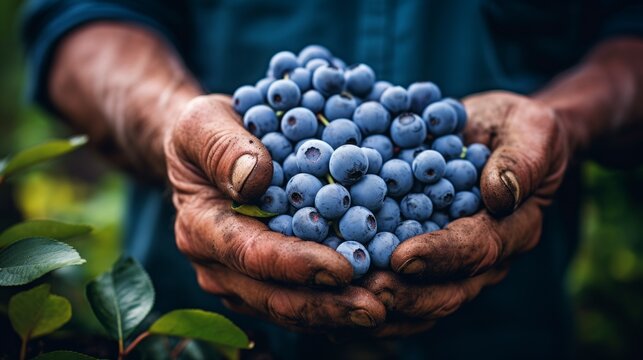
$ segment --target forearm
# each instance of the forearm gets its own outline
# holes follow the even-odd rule
[[[579,155],[591,153],[602,160],[627,159],[621,151],[636,146],[640,148],[643,144],[643,41],[637,38],[607,40],[595,48],[581,65],[555,79],[550,85],[534,96],[557,112],[563,121],[563,126],[569,138],[572,154]]]
[[[89,135],[91,140],[102,152],[122,165],[139,173],[161,179],[165,176],[165,162],[163,148],[164,134],[171,126],[188,101],[202,92],[174,52],[162,41],[150,32],[135,26],[116,23],[95,23],[79,29],[67,36],[59,46],[52,67],[49,80],[49,93],[55,106],[76,129]]]

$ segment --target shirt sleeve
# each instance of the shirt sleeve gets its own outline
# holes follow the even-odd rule
[[[28,75],[27,96],[50,112],[56,112],[48,95],[47,84],[51,64],[57,45],[64,36],[80,26],[94,21],[107,20],[128,22],[143,26],[158,34],[179,51],[181,51],[182,38],[186,36],[186,29],[180,22],[185,19],[186,10],[181,4],[186,3],[181,1],[175,1],[145,0],[141,1],[95,0],[84,1],[72,0],[33,0],[26,3],[23,13],[21,33],[27,57],[27,67]]]

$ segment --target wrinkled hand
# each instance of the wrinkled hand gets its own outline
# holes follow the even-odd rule
[[[484,287],[499,282],[507,272],[506,262],[514,255],[532,249],[540,240],[542,221],[542,207],[547,205],[562,181],[568,158],[567,137],[556,114],[542,104],[521,96],[504,92],[491,92],[469,97],[464,100],[469,119],[465,134],[465,143],[479,142],[488,145],[493,152],[482,173],[480,186],[486,209],[473,216],[456,220],[442,230],[408,239],[398,247],[391,258],[391,265],[395,272],[376,272],[365,279],[363,285],[377,295],[387,308],[387,323],[374,331],[381,336],[392,335],[399,336],[425,330],[437,319],[452,313],[462,304],[474,298]]]
[[[214,95],[194,98],[167,137],[165,146],[168,172],[173,189],[173,199],[177,212],[175,227],[177,246],[192,262],[196,270],[199,283],[204,290],[222,297],[226,305],[238,311],[262,317],[288,327],[308,331],[357,326],[372,327],[382,322],[385,316],[385,307],[371,292],[359,287],[349,286],[352,274],[351,267],[340,254],[325,246],[272,232],[260,221],[238,214],[231,210],[231,200],[246,201],[260,196],[269,185],[272,175],[272,162],[269,154],[260,142],[243,128],[227,97]]]

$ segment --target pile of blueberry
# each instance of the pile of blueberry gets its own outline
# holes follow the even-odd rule
[[[439,88],[431,82],[416,82],[406,89],[384,81],[376,81],[374,71],[366,64],[347,66],[322,46],[312,45],[306,47],[297,55],[287,51],[279,52],[272,57],[266,78],[259,80],[255,86],[242,86],[235,91],[233,98],[234,109],[243,117],[244,126],[266,146],[273,159],[273,175],[271,185],[259,200],[258,206],[264,211],[276,214],[267,224],[272,230],[330,246],[346,257],[354,269],[354,279],[364,275],[372,265],[378,268],[388,268],[392,252],[402,242],[417,235],[441,229],[451,220],[474,214],[480,207],[479,175],[491,152],[484,144],[463,145],[461,133],[468,119],[463,104],[451,98],[443,98]]]

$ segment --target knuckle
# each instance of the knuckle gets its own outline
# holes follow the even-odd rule
[[[287,296],[284,292],[277,289],[271,289],[267,294],[265,304],[266,313],[273,319],[279,323],[291,325],[300,325],[303,321],[303,316],[301,316],[301,309],[295,305],[291,297]]]

